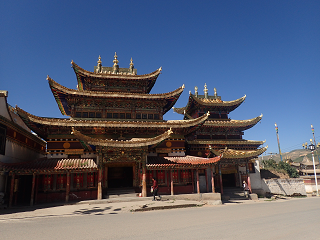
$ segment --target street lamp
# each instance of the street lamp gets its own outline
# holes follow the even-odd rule
[[[311,150],[313,163],[314,175],[315,179],[317,196],[319,196],[318,188],[317,179],[315,164],[314,155],[315,146],[312,141],[312,139],[310,139],[310,144],[308,147],[307,143],[303,144],[304,149],[305,148],[309,148],[307,149]]]

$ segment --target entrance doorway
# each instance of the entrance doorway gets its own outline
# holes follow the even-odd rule
[[[231,173],[229,174],[222,174],[222,177],[223,187],[236,187],[236,180],[235,173]]]
[[[124,188],[133,187],[133,167],[108,167],[108,187],[111,188]]]

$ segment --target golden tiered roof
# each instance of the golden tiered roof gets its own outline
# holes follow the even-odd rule
[[[248,145],[259,145],[259,146],[265,143],[266,141],[245,140],[235,140],[229,139],[231,140],[196,140],[188,141],[187,140],[188,144],[192,144],[197,145],[195,144],[204,145],[241,145],[239,146]]]
[[[177,89],[171,92],[159,94],[132,93],[130,92],[116,92],[94,91],[89,91],[85,90],[81,91],[67,88],[59,84],[52,79],[48,75],[47,79],[49,83],[52,92],[56,100],[60,110],[63,115],[70,116],[71,111],[70,110],[70,105],[74,105],[74,102],[70,103],[73,99],[95,98],[100,100],[103,99],[112,99],[110,100],[116,99],[141,100],[149,100],[156,101],[162,104],[163,110],[163,115],[173,106],[180,96],[184,89],[184,85]]]
[[[88,71],[82,68],[75,63],[74,64],[73,59],[71,63],[75,71],[76,71],[80,74],[83,74],[84,76],[91,77],[100,78],[104,78],[109,77],[107,78],[124,79],[130,79],[135,80],[144,79],[152,77],[157,76],[161,73],[162,69],[162,67],[161,67],[153,72],[151,73],[140,75],[128,74],[122,73],[124,74],[119,73],[117,74],[106,72],[95,73],[95,72]]]
[[[179,120],[157,121],[119,121],[97,120],[77,120],[70,118],[69,119],[63,118],[49,118],[36,116],[31,114],[16,106],[15,108],[20,117],[34,124],[38,124],[51,126],[70,127],[93,127],[116,128],[143,128],[147,127],[152,128],[183,128],[192,127],[201,124],[208,119],[209,114],[206,114],[198,118],[190,120]]]
[[[198,118],[190,120],[180,120],[158,121],[111,121],[103,119],[99,120],[78,120],[71,118],[68,119],[64,118],[49,118],[36,116],[29,113],[16,106],[15,110],[16,110],[18,114],[24,121],[29,128],[43,138],[45,138],[48,134],[49,129],[61,128],[70,129],[73,127],[80,127],[96,129],[143,129],[147,128],[157,130],[157,129],[161,130],[169,129],[171,128],[175,130],[191,132],[196,129],[197,126],[201,126],[208,118],[209,114],[206,114]]]
[[[173,108],[174,111],[180,114],[186,115],[184,113],[191,114],[190,111],[196,106],[211,108],[216,111],[219,109],[224,109],[228,112],[232,111],[236,108],[245,100],[246,96],[246,95],[238,99],[231,101],[222,101],[221,99],[215,98],[217,99],[211,98],[206,98],[198,96],[198,97],[195,95],[190,93],[188,102],[187,106],[180,108]]]
[[[130,148],[140,147],[147,146],[159,143],[164,140],[170,137],[171,134],[173,133],[171,129],[168,130],[164,133],[155,137],[151,138],[137,138],[129,140],[123,140],[103,139],[99,139],[90,137],[83,134],[82,135],[80,131],[78,131],[73,128],[72,130],[72,134],[78,139],[83,141],[88,144],[98,146],[109,147]]]
[[[225,148],[225,149],[218,150],[211,148],[210,149],[211,152],[218,156],[222,156],[222,159],[244,159],[257,157],[263,153],[267,150],[268,146],[258,149],[254,150],[237,150]]]

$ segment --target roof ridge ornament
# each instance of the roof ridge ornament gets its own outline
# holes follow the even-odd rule
[[[97,71],[96,69],[97,73],[101,73],[102,71],[102,65],[101,56],[99,55],[97,63],[98,63],[97,66]]]
[[[206,83],[205,82],[204,89],[204,93],[205,99],[208,99],[208,91]]]
[[[113,66],[113,74],[117,74],[119,71],[119,67],[118,62],[119,62],[117,58],[118,57],[116,53],[115,51],[115,53],[113,63],[114,63]]]
[[[130,62],[129,66],[130,64],[129,71],[132,75],[133,73],[134,66],[132,57],[131,57]]]
[[[194,89],[195,89],[195,96],[198,97],[198,87],[196,85]]]
[[[217,97],[217,90],[218,89],[214,88],[214,97]]]

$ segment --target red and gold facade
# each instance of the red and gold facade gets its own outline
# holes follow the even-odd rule
[[[184,85],[168,93],[149,94],[162,69],[161,68],[149,74],[138,75],[131,58],[129,68],[120,68],[115,54],[113,67],[103,67],[100,56],[93,72],[84,70],[72,61],[71,63],[77,79],[77,89],[69,89],[56,82],[48,76],[47,80],[61,113],[70,118],[50,118],[35,116],[17,107],[16,111],[28,127],[47,142],[47,158],[34,162],[42,162],[49,168],[15,167],[10,168],[13,181],[18,174],[29,174],[32,181],[32,202],[39,202],[65,199],[65,201],[99,198],[100,199],[108,195],[109,189],[130,188],[145,196],[149,194],[152,176],[158,179],[161,194],[193,193],[223,191],[221,171],[233,171],[234,164],[243,165],[247,168],[248,160],[262,152],[258,148],[263,142],[242,140],[243,131],[258,123],[262,116],[250,120],[238,121],[228,119],[228,114],[242,103],[246,97],[233,101],[223,102],[220,97],[205,97],[190,94],[188,105],[184,108],[174,110],[185,115],[183,120],[163,120],[163,115],[172,108],[184,89]],[[220,151],[226,147],[236,151],[251,151],[249,155],[244,155],[240,158],[230,158],[227,162],[226,151]],[[49,165],[50,160],[56,160],[56,165]],[[80,163],[87,160],[92,167],[87,167],[89,163]],[[231,170],[227,165],[231,161]],[[224,159],[223,165],[219,159]]]

